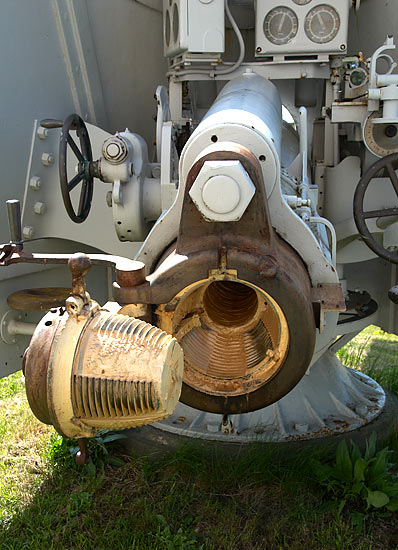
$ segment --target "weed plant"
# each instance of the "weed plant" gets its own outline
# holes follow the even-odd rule
[[[333,497],[331,509],[335,509],[338,517],[342,514],[344,507],[352,505],[348,512],[354,527],[363,529],[364,521],[375,511],[387,512],[386,517],[398,510],[398,478],[392,471],[395,465],[389,462],[389,456],[394,452],[386,447],[378,451],[376,449],[376,435],[374,432],[366,443],[366,450],[363,457],[357,445],[352,441],[349,448],[343,439],[337,447],[335,462],[331,465],[313,460],[314,470],[319,481]]]

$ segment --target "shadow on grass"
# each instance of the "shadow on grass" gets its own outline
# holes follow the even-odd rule
[[[115,453],[127,463],[119,468],[106,467],[92,476],[87,468],[78,468],[62,447],[52,458],[52,467],[41,483],[34,487],[27,506],[19,506],[4,525],[0,535],[1,550],[38,549],[130,549],[261,550],[285,548],[296,550],[306,548],[316,549],[374,550],[391,548],[391,525],[380,520],[377,528],[373,526],[354,536],[350,523],[327,512],[323,493],[315,482],[311,462],[313,458],[323,459],[330,450],[320,447],[309,452],[297,452],[289,456],[274,446],[252,445],[233,456],[225,456],[222,450],[209,453],[194,444],[183,444],[176,451],[161,456],[134,458]]]

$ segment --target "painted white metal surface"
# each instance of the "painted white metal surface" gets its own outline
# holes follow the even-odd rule
[[[382,388],[368,376],[342,366],[333,354],[327,352],[290,393],[274,404],[255,412],[230,416],[226,419],[221,415],[203,412],[180,403],[169,418],[153,425],[160,430],[183,436],[208,440],[246,443],[252,441],[281,442],[311,439],[352,431],[374,420],[381,412],[385,403],[385,394]],[[224,429],[226,425],[231,427],[228,431]]]
[[[172,57],[183,52],[202,53],[220,53],[224,51],[224,37],[225,33],[224,14],[224,0],[163,0],[164,30],[164,52],[166,57]]]

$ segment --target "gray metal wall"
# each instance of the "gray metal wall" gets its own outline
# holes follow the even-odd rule
[[[112,132],[129,126],[130,130],[141,134],[151,144],[156,131],[152,117],[156,112],[156,104],[152,98],[157,85],[164,82],[167,68],[163,55],[162,16],[160,12],[146,7],[132,0],[1,0],[0,39],[0,159],[1,172],[0,193],[0,243],[9,238],[3,203],[10,198],[23,198],[34,120],[49,117],[64,119],[71,112],[77,112],[90,122]],[[156,7],[157,3],[151,0],[149,4]]]
[[[365,58],[369,57],[385,40],[387,35],[393,35],[395,43],[398,47],[398,0],[362,0],[358,13],[351,10],[349,40],[348,49],[350,54],[360,51],[364,52]],[[398,57],[397,50],[392,55],[397,61]]]

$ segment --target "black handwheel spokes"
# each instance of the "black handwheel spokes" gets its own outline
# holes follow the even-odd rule
[[[71,192],[82,180],[84,176],[84,170],[81,170],[79,173],[68,182],[68,191]]]
[[[79,161],[80,162],[84,162],[84,158],[81,152],[70,134],[68,134],[67,139],[68,144],[71,148],[75,155]]]
[[[393,187],[398,200],[398,178],[396,172],[398,168],[398,153],[394,153],[379,160],[372,164],[362,177],[359,182],[355,191],[353,209],[354,219],[359,232],[368,247],[379,256],[393,263],[398,263],[398,250],[389,250],[383,247],[373,236],[369,230],[366,223],[367,219],[395,217],[398,222],[398,207],[387,208],[368,211],[364,211],[364,199],[367,188],[371,182],[381,170],[386,171]]]
[[[59,153],[59,172],[62,195],[65,207],[69,216],[74,222],[79,223],[83,222],[87,217],[90,211],[93,193],[93,177],[90,172],[90,166],[92,162],[92,153],[90,141],[86,126],[82,118],[76,114],[72,114],[66,118],[63,125],[61,135]],[[67,154],[68,144],[74,154],[78,162],[78,172],[72,179],[68,180],[67,167]],[[77,187],[81,182],[79,205],[76,213],[72,203],[70,194],[73,189]],[[79,141],[80,149],[70,133],[71,131],[75,131]]]

